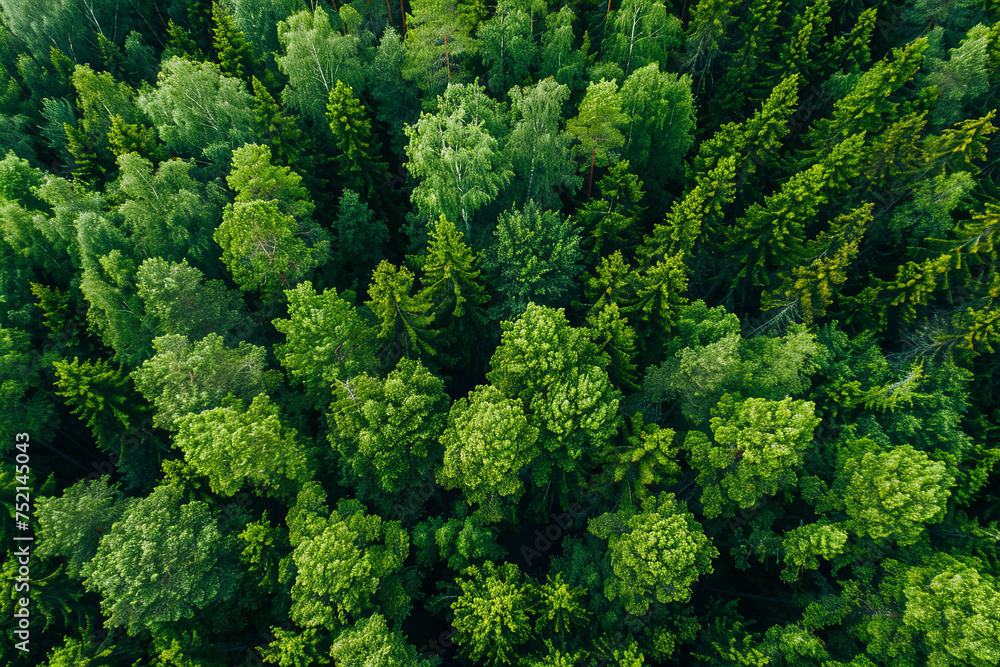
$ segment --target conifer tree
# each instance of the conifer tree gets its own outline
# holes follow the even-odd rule
[[[253,75],[256,63],[251,46],[247,43],[245,35],[236,25],[232,17],[217,3],[213,1],[212,10],[213,27],[212,28],[214,49],[217,55],[220,70],[226,76],[244,80]]]
[[[254,75],[252,82],[254,97],[254,133],[258,143],[270,147],[275,160],[282,165],[306,173],[311,162],[303,152],[307,140],[298,125],[295,117],[281,107],[262,82]]]
[[[434,356],[437,350],[431,343],[439,333],[431,327],[433,321],[432,304],[419,294],[414,294],[414,275],[407,267],[396,267],[384,259],[374,270],[368,292],[370,299],[366,303],[380,323],[378,338],[385,342],[395,341],[401,344],[404,356]]]
[[[379,177],[387,168],[386,164],[378,161],[377,157],[379,148],[373,139],[370,120],[360,102],[354,95],[352,88],[339,81],[330,93],[327,108],[327,117],[337,151],[335,162],[339,176],[346,188],[351,189],[370,199],[375,197]]]

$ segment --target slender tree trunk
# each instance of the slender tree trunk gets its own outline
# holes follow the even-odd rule
[[[393,25],[393,20],[389,3],[389,0],[384,0],[386,1],[387,11],[390,23],[390,25]]]
[[[405,37],[407,30],[406,20],[406,16],[403,3],[403,0],[400,0],[400,6],[402,18],[403,28],[403,36]]]

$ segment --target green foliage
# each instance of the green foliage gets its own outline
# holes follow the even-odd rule
[[[382,507],[392,507],[402,501],[405,491],[418,487],[424,479],[438,471],[443,454],[439,439],[446,425],[448,402],[442,381],[431,374],[419,361],[402,359],[384,380],[363,374],[345,381],[338,392],[339,400],[331,407],[329,440],[341,457],[343,481],[358,489],[359,497]]]
[[[326,105],[338,81],[343,81],[347,86],[360,91],[364,80],[357,54],[359,47],[358,38],[350,34],[339,34],[331,25],[330,17],[322,6],[317,5],[313,11],[303,10],[278,23],[277,34],[284,53],[276,57],[276,62],[289,81],[282,94],[284,103],[316,124],[325,122]]]
[[[136,389],[155,406],[154,425],[170,430],[177,430],[181,417],[224,406],[223,400],[229,395],[248,401],[259,394],[267,393],[276,383],[275,371],[265,371],[265,349],[241,341],[235,349],[226,347],[221,336],[212,333],[197,341],[191,341],[183,335],[172,334],[158,337],[153,342],[155,355],[131,374]]]
[[[469,4],[454,0],[417,0],[411,7],[411,13],[405,16],[406,34],[406,48],[402,74],[404,78],[414,83],[423,90],[426,100],[433,101],[434,96],[443,93],[451,83],[462,83],[461,74],[466,57],[476,51],[476,44],[472,37],[475,19],[471,14]]]
[[[296,430],[285,427],[281,421],[277,407],[266,394],[258,394],[247,407],[238,402],[180,417],[177,421],[178,432],[173,444],[183,452],[187,461],[199,472],[208,477],[213,492],[226,496],[232,496],[249,484],[265,490],[268,494],[284,499],[293,498],[301,485],[312,477],[305,448],[298,442]]]
[[[318,407],[329,405],[337,385],[374,366],[373,352],[371,348],[372,334],[368,325],[357,313],[350,303],[340,296],[334,288],[328,288],[321,294],[317,294],[311,282],[305,281],[285,292],[288,302],[288,318],[272,320],[275,329],[286,336],[285,343],[275,345],[275,355],[294,381],[303,383],[309,396],[315,400]]]
[[[499,321],[510,320],[520,315],[530,302],[554,306],[566,302],[572,293],[575,280],[582,269],[579,233],[571,221],[552,211],[542,211],[534,201],[529,201],[523,210],[512,209],[501,214],[494,232],[495,239],[484,253],[484,268],[493,286],[499,293],[489,310],[492,318]]]
[[[683,159],[694,142],[695,108],[691,89],[692,81],[689,76],[680,76],[659,71],[656,61],[633,70],[625,80],[620,91],[623,112],[629,120],[625,135],[623,156],[638,173],[644,177],[655,175],[658,180],[673,179],[683,175]],[[630,13],[638,11],[644,0],[631,0]],[[665,14],[665,7],[658,8]]]
[[[453,623],[456,630],[455,641],[472,660],[491,665],[510,665],[518,653],[518,647],[531,637],[532,631],[529,615],[535,594],[530,580],[526,581],[516,565],[507,562],[499,567],[488,561],[482,568],[471,566],[464,574],[469,578],[457,580],[463,594],[450,606],[456,617]]]
[[[398,630],[390,630],[387,626],[385,618],[379,613],[358,622],[340,634],[331,647],[330,656],[338,667],[430,667],[439,664],[439,659],[430,660],[420,659],[414,647],[408,643]]]
[[[106,627],[126,626],[131,634],[144,629],[154,632],[163,632],[181,620],[212,609],[221,610],[234,593],[237,583],[235,542],[219,532],[208,505],[199,501],[184,503],[169,489],[162,487],[131,505],[102,539],[94,557],[84,568],[86,589],[101,593]]]
[[[625,138],[620,129],[631,120],[622,107],[622,99],[615,81],[603,79],[599,82],[592,82],[588,85],[585,96],[580,105],[578,114],[567,121],[566,132],[581,142],[575,147],[577,157],[585,157],[586,153],[591,153],[595,166],[607,166],[617,161],[618,151],[625,143]],[[580,171],[588,169],[590,165],[581,162]]]
[[[414,274],[405,267],[396,267],[384,259],[374,271],[368,291],[370,300],[365,303],[375,315],[381,326],[377,335],[380,340],[401,342],[404,355],[408,357],[413,354],[434,356],[437,352],[431,343],[438,333],[429,328],[433,320],[432,309],[433,305],[419,293],[414,294]]]
[[[513,0],[501,0],[498,4],[494,15],[479,26],[477,34],[477,48],[486,66],[491,89],[501,94],[524,80],[537,55],[537,47],[531,35],[531,17],[528,10]]]
[[[663,603],[690,600],[690,587],[699,577],[714,572],[710,561],[719,554],[703,533],[699,524],[671,494],[662,494],[659,498],[651,496],[642,500],[641,511],[630,513],[623,511],[613,514],[605,514],[588,521],[588,531],[608,543],[614,577],[605,582],[604,592],[609,600],[621,598],[629,614],[644,615],[654,600]]]
[[[802,463],[802,456],[821,420],[814,415],[814,404],[789,398],[780,401],[752,398],[741,400],[731,394],[725,394],[712,411],[711,426],[714,438],[713,443],[701,432],[690,431],[684,445],[690,450],[692,465],[698,470],[705,515],[712,518],[735,507],[743,509],[755,506],[765,495],[773,495],[794,485],[797,480],[796,470]]]
[[[144,261],[137,271],[138,296],[142,299],[145,313],[156,320],[155,328],[158,335],[175,334],[194,339],[214,333],[224,336],[235,328],[247,325],[246,310],[238,292],[227,290],[221,280],[206,280],[202,271],[188,264],[186,259],[173,263],[160,258],[151,258]]]
[[[384,598],[395,590],[390,584],[409,552],[409,538],[398,522],[386,522],[376,515],[369,515],[358,500],[340,500],[328,518],[318,514],[312,518],[314,535],[293,540],[294,551],[292,557],[296,570],[292,593],[291,617],[296,624],[305,628],[325,628],[331,630],[344,627],[376,610],[380,601],[384,613],[393,618],[398,601]],[[326,567],[316,568],[312,564],[319,562],[328,563]]]
[[[330,92],[326,112],[336,148],[335,164],[345,187],[355,190],[369,197],[374,197],[377,181],[388,165],[378,161],[379,144],[373,142],[370,120],[361,103],[354,95],[353,89],[338,79],[335,86]]]
[[[276,201],[279,209],[283,214],[296,218],[310,217],[315,208],[308,190],[300,185],[302,177],[287,166],[273,165],[271,149],[267,145],[246,144],[233,151],[232,160],[232,170],[225,180],[236,195],[236,203],[248,203],[258,201]]]

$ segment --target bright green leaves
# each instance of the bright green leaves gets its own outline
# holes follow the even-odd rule
[[[273,319],[275,330],[286,335],[286,343],[275,345],[275,353],[282,365],[295,381],[303,383],[309,396],[315,400],[318,407],[326,406],[333,397],[337,384],[374,366],[374,356],[370,346],[372,338],[369,325],[360,317],[350,303],[337,294],[336,289],[328,288],[321,294],[317,294],[311,282],[306,281],[285,292],[288,302],[288,319]]]
[[[234,567],[238,561],[234,543],[219,532],[208,505],[199,501],[181,504],[179,498],[169,488],[159,487],[150,495],[132,505],[101,541],[96,554],[84,569],[86,588],[100,593],[107,627],[126,626],[131,634],[146,629],[154,633],[161,632],[176,622],[212,608],[220,611],[236,590],[237,579]]]
[[[345,187],[370,197],[374,194],[375,181],[388,166],[377,161],[378,145],[372,143],[371,123],[360,101],[355,96],[353,89],[338,79],[335,86],[330,92],[326,110],[326,114],[337,151],[335,158],[338,173]]]
[[[727,393],[714,409],[710,422],[714,437],[714,444],[703,433],[690,431],[684,444],[691,452],[692,465],[699,471],[698,483],[701,487],[705,515],[712,518],[735,507],[752,508],[763,496],[776,494],[779,490],[791,487],[797,480],[796,469],[802,464],[802,455],[811,442],[813,432],[822,420],[815,416],[813,403],[787,398],[779,402],[753,398],[742,400]]]
[[[276,200],[282,213],[297,218],[307,217],[313,213],[315,206],[307,189],[300,185],[302,177],[286,166],[273,165],[271,147],[264,145],[246,144],[232,152],[232,171],[226,178],[226,182],[236,194],[235,202],[240,203]]]
[[[513,506],[524,492],[524,486],[519,476],[521,470],[529,465],[539,454],[538,429],[529,424],[520,401],[504,397],[495,386],[479,386],[466,398],[460,398],[452,405],[447,429],[441,437],[441,443],[444,447],[444,467],[438,475],[439,482],[446,488],[461,488],[465,499],[469,504],[478,503],[483,517],[490,521],[497,521],[511,514]]]
[[[587,530],[607,542],[615,577],[605,582],[605,594],[610,601],[621,597],[627,611],[635,616],[645,614],[653,600],[663,603],[675,601],[687,602],[691,595],[690,586],[701,576],[713,572],[711,561],[720,554],[711,544],[696,520],[672,494],[661,494],[659,498],[651,496],[643,499],[641,511],[635,513],[620,511],[614,514],[605,514],[589,521]]]
[[[509,0],[500,0],[493,16],[479,26],[477,34],[477,45],[486,67],[491,87],[499,93],[521,83],[528,73],[529,68],[537,56],[537,49],[532,35],[531,18],[529,11],[519,3]]]
[[[324,122],[327,103],[339,80],[356,89],[360,89],[363,83],[363,74],[357,57],[359,45],[357,36],[349,34],[342,34],[332,28],[329,15],[323,7],[317,5],[314,11],[303,10],[278,23],[277,34],[285,53],[276,57],[276,62],[289,81],[283,92],[283,99],[286,104],[317,124]]]
[[[903,546],[915,543],[923,531],[924,524],[940,521],[944,515],[950,487],[954,485],[954,478],[946,471],[946,465],[907,445],[903,445],[881,454],[867,453],[862,458],[849,460],[841,473],[843,481],[843,504],[850,519],[844,526],[856,534],[876,540],[893,539]]]
[[[384,259],[374,271],[368,291],[370,298],[366,303],[381,324],[378,336],[380,340],[402,342],[403,354],[408,357],[413,354],[433,356],[437,353],[431,343],[437,332],[429,329],[433,317],[431,313],[432,304],[419,294],[414,294],[414,275],[407,267],[397,267]]]
[[[695,110],[691,78],[659,71],[657,63],[652,62],[646,66],[636,69],[625,79],[620,92],[623,110],[629,119],[623,151],[623,156],[643,178],[659,182],[683,175],[683,159],[694,142]],[[635,5],[642,5],[645,0],[632,0]],[[666,13],[665,7],[660,6],[659,11]]]
[[[384,380],[362,374],[344,383],[339,392],[340,400],[331,407],[329,439],[342,457],[344,482],[358,489],[360,498],[387,509],[400,502],[405,491],[419,486],[427,475],[432,475],[439,468],[443,453],[439,440],[447,421],[448,398],[444,391],[444,382],[430,373],[419,361],[402,359]]]
[[[177,334],[196,339],[213,332],[224,336],[238,326],[249,326],[245,317],[245,308],[238,292],[226,289],[222,280],[206,280],[201,270],[188,264],[186,259],[177,264],[158,258],[150,258],[143,262],[137,273],[138,293],[143,302],[145,314],[155,320],[156,331],[160,334]]]
[[[254,201],[229,205],[224,210],[222,223],[217,229],[213,237],[223,250],[222,259],[236,282],[244,289],[260,289],[274,291],[282,286],[289,287],[320,263],[328,247],[325,241],[310,249],[299,237],[299,226],[295,219],[283,213],[278,201]]]
[[[200,341],[190,342],[186,337],[178,335],[161,336],[153,341],[156,355],[131,374],[136,387],[156,408],[153,425],[170,430],[176,430],[179,419],[185,415],[221,406],[224,398],[229,394],[247,400],[272,388],[276,380],[274,371],[264,371],[265,349],[242,341],[236,349],[226,348],[218,334],[210,334]]]
[[[384,616],[377,614],[359,621],[341,633],[333,643],[330,652],[330,656],[337,667],[430,667],[438,662],[420,658],[413,646],[408,643],[400,631],[388,627]]]
[[[455,615],[453,623],[456,630],[455,642],[461,646],[469,658],[479,663],[493,665],[512,665],[518,654],[518,647],[531,637],[532,631],[529,614],[532,606],[534,595],[530,581],[526,581],[517,566],[511,563],[506,563],[499,567],[488,561],[482,568],[470,567],[466,572],[467,579],[457,580],[462,593],[451,607]]]
[[[602,42],[603,60],[618,62],[626,76],[648,64],[667,63],[670,53],[682,45],[682,27],[679,18],[669,14],[666,6],[650,0],[625,0],[617,10],[609,17],[607,33]]]
[[[620,128],[629,122],[629,118],[622,108],[622,102],[616,82],[603,79],[599,82],[591,82],[579,107],[578,115],[567,121],[566,132],[580,142],[576,149],[577,157],[585,157],[589,152],[596,166],[607,166],[617,161],[618,151],[626,142]],[[581,163],[581,171],[589,168],[589,164]]]
[[[608,441],[617,427],[617,411],[620,393],[609,381],[605,368],[608,362],[589,338],[587,329],[571,327],[562,311],[531,304],[515,322],[504,322],[501,343],[492,357],[487,377],[503,395],[520,400],[531,424],[540,429],[538,442],[554,455],[548,460],[569,472]]]
[[[265,393],[255,396],[247,409],[241,404],[224,406],[185,416],[177,420],[178,430],[173,442],[185,455],[186,460],[208,478],[213,491],[223,496],[232,496],[249,484],[265,490],[271,495],[287,500],[294,497],[301,485],[311,477],[307,454],[297,439],[295,429],[286,428],[281,422],[277,408]]]
[[[810,524],[793,529],[785,534],[783,544],[786,554],[785,558],[787,563],[800,569],[817,569],[819,565],[819,558],[830,560],[842,552],[849,535],[835,525],[823,524]],[[786,580],[793,580],[797,574],[792,574],[790,566],[782,576]]]
[[[343,499],[327,518],[314,514],[310,520],[312,533],[293,540],[294,551],[292,558],[297,571],[292,589],[291,619],[298,625],[308,628],[338,629],[374,611],[380,602],[394,611],[392,595],[399,585],[393,586],[392,575],[400,569],[409,551],[409,538],[398,522],[384,522],[378,515],[368,515],[359,501]]]
[[[162,139],[173,152],[182,154],[203,156],[220,167],[228,163],[232,150],[246,142],[252,135],[251,97],[238,79],[224,76],[214,64],[194,62],[175,57],[165,61],[160,72],[157,87],[140,94],[137,104],[153,121]]]

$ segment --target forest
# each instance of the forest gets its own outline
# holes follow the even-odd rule
[[[16,667],[616,667],[995,667],[1000,661],[1000,145],[994,96],[1000,91],[1000,0],[563,0],[0,0],[0,483],[4,505],[0,664]]]

